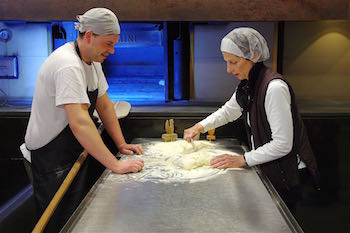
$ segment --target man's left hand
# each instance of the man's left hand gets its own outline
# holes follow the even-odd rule
[[[124,144],[120,146],[119,151],[122,154],[131,155],[135,154],[135,153],[139,155],[144,153],[143,149],[141,144]]]

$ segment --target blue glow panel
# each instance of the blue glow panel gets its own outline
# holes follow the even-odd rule
[[[166,48],[163,36],[164,31],[161,24],[145,23],[126,23],[121,25],[121,34],[118,42],[115,48],[115,53],[107,58],[103,64],[104,71],[109,85],[108,93],[111,99],[116,100],[123,100],[133,102],[165,102],[165,81],[168,77],[167,72]]]
[[[0,56],[0,79],[14,79],[18,78],[18,66],[17,57],[13,56]]]

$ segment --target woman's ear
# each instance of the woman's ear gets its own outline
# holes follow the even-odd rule
[[[260,54],[256,51],[254,51],[254,56],[252,60],[255,64],[259,59],[260,57]]]

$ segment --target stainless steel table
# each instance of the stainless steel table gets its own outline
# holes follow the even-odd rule
[[[215,176],[210,179],[196,182],[161,182],[154,179],[140,181],[129,175],[118,175],[106,170],[91,190],[67,223],[61,232],[203,232],[266,232],[270,233],[293,232],[303,232],[299,226],[268,182],[255,168],[240,170],[231,170]],[[219,146],[223,146],[232,151],[242,152],[242,149],[235,140],[223,139],[216,142]],[[135,139],[133,143],[143,143],[144,145],[158,139]],[[141,178],[143,173],[147,173],[146,165],[144,170],[139,174]],[[147,146],[145,146],[145,156],[147,156]]]

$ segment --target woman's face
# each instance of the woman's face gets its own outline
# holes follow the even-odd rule
[[[239,57],[230,53],[224,52],[223,53],[223,57],[227,64],[227,72],[231,74],[241,80],[248,79],[248,76],[249,72],[253,66],[254,64],[253,62],[242,57]]]

